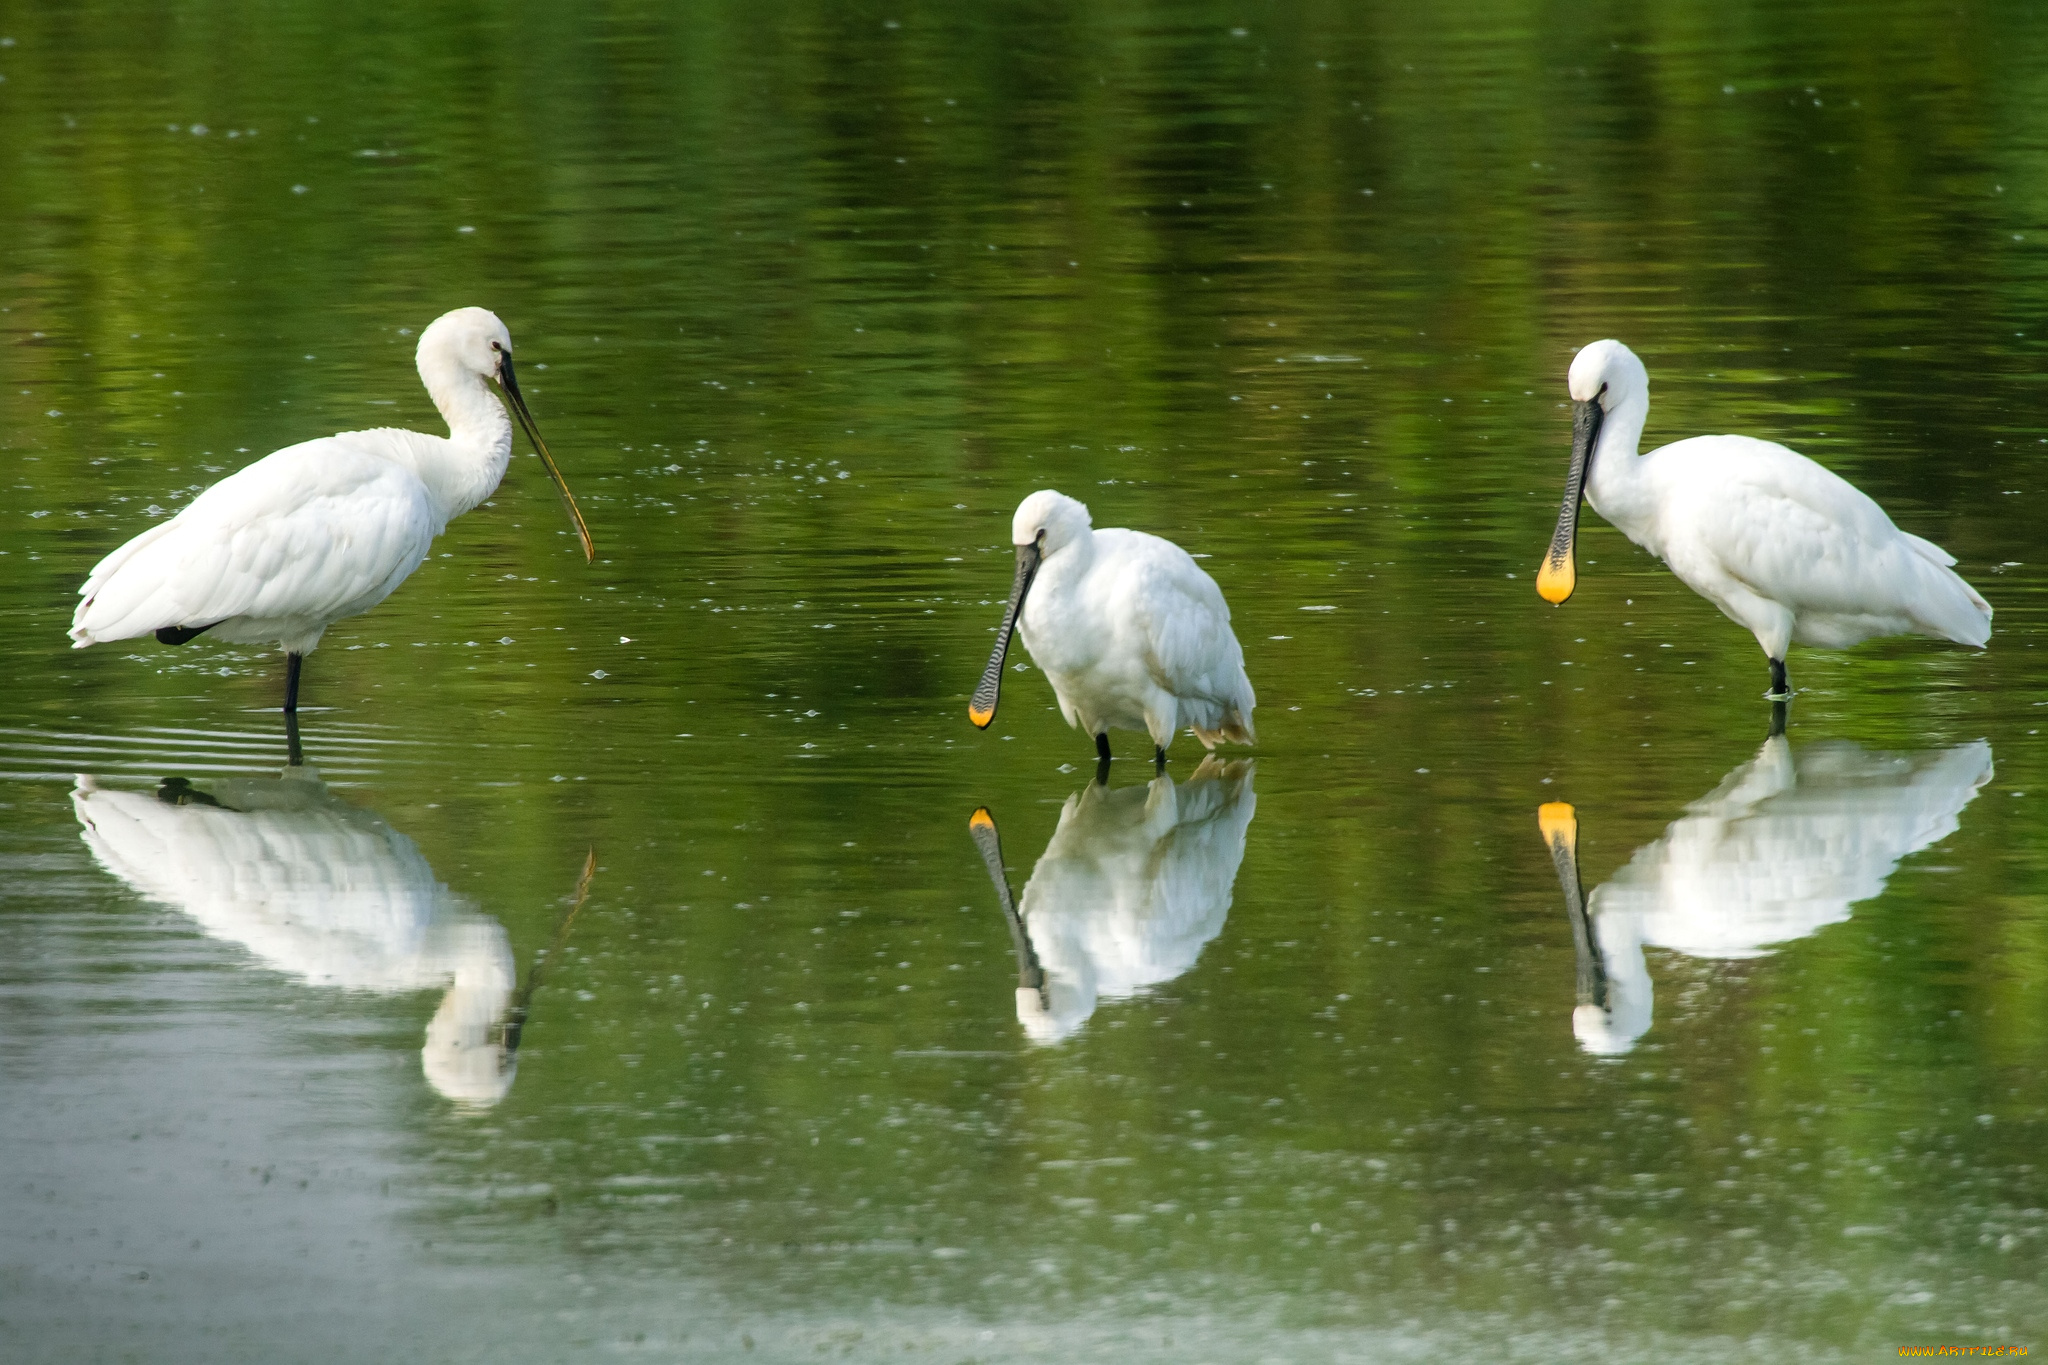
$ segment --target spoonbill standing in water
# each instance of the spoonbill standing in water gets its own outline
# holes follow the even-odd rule
[[[1020,903],[1011,895],[995,819],[986,807],[976,810],[969,822],[1009,928],[1018,970],[1016,1001],[1018,1018],[1034,1043],[1058,1043],[1081,1029],[1102,999],[1125,998],[1183,975],[1224,927],[1255,808],[1252,760],[1223,763],[1213,753],[1179,786],[1161,774],[1146,785],[1113,790],[1099,779],[1066,800],[1054,834],[1023,889]]]
[[[1160,537],[1125,529],[1093,530],[1087,506],[1054,490],[1041,490],[1026,497],[1013,517],[1016,575],[993,651],[970,703],[970,720],[984,730],[994,720],[1010,636],[1019,630],[1035,664],[1048,676],[1065,719],[1094,736],[1100,763],[1109,762],[1108,729],[1145,729],[1155,744],[1155,763],[1163,768],[1166,749],[1181,726],[1189,726],[1209,750],[1222,741],[1252,745],[1255,698],[1220,588],[1183,549]]]
[[[255,962],[313,985],[389,995],[439,987],[446,991],[426,1028],[421,1064],[429,1084],[448,1099],[484,1108],[504,1098],[516,1073],[520,1037],[546,966],[558,957],[595,876],[595,852],[587,856],[575,896],[559,919],[551,947],[519,982],[509,939],[502,925],[449,891],[411,840],[372,812],[340,799],[310,766],[294,765],[275,778],[164,779],[154,793],[106,786],[80,774],[72,798],[84,839],[99,864],[138,892],[193,917],[209,937],[244,946]]]
[[[153,634],[161,644],[181,645],[203,633],[238,644],[276,643],[288,654],[285,713],[296,713],[302,661],[333,622],[375,607],[417,568],[449,521],[492,495],[509,465],[512,424],[486,382],[497,382],[562,496],[588,560],[595,552],[585,521],[539,433],[516,382],[509,331],[489,310],[472,306],[444,314],[421,333],[415,357],[420,376],[451,432],[447,438],[392,427],[345,432],[279,449],[203,491],[180,513],[137,536],[98,563],[83,586],[71,630],[74,648]]]
[[[1656,947],[1706,961],[1756,958],[1850,917],[1853,905],[1878,896],[1901,860],[1955,833],[1961,813],[1994,775],[1991,746],[1984,740],[1926,753],[1872,753],[1844,741],[1821,742],[1796,751],[1776,728],[1762,747],[1591,893],[1584,892],[1577,867],[1577,817],[1569,803],[1545,803],[1538,811],[1539,830],[1550,848],[1570,919],[1577,960],[1578,997],[1572,1025],[1582,1047],[1598,1056],[1626,1054],[1652,1025],[1654,991],[1644,948]]]
[[[1634,542],[1662,558],[1678,578],[1753,633],[1769,659],[1773,700],[1790,696],[1785,659],[1790,642],[1843,649],[1874,637],[1912,632],[1981,648],[1989,638],[1992,609],[1950,566],[1957,561],[1937,545],[1897,528],[1875,502],[1841,477],[1781,445],[1735,434],[1689,438],[1639,456],[1638,445],[1649,409],[1648,374],[1637,356],[1619,341],[1601,339],[1581,349],[1569,369],[1569,391],[1574,403],[1573,450],[1557,529],[1537,579],[1542,598],[1561,605],[1576,586],[1573,552],[1582,497]]]

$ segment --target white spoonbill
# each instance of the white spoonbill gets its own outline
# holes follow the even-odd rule
[[[1839,476],[1782,445],[1733,434],[1689,438],[1639,456],[1638,446],[1649,408],[1648,374],[1637,356],[1619,341],[1601,339],[1578,352],[1567,379],[1575,410],[1573,451],[1558,526],[1538,576],[1538,593],[1554,605],[1566,601],[1575,586],[1573,551],[1581,497],[1634,542],[1662,558],[1678,578],[1753,633],[1769,659],[1773,699],[1790,696],[1785,661],[1790,642],[1842,649],[1876,636],[1917,633],[1981,648],[1988,641],[1992,609],[1951,567],[1956,559],[1925,539],[1899,530],[1875,502]]]
[[[310,766],[293,765],[277,778],[237,777],[212,780],[204,789],[183,778],[166,778],[154,793],[105,787],[90,776],[79,775],[72,799],[84,840],[102,866],[143,895],[188,913],[212,938],[242,945],[258,963],[317,986],[390,994],[444,988],[439,1006],[426,1026],[421,1066],[430,1085],[449,1099],[485,1107],[503,1098],[514,1081],[520,1037],[545,969],[558,958],[595,875],[594,853],[587,858],[574,899],[558,921],[553,941],[520,983],[504,927],[441,885],[415,843],[373,813],[339,799]]]
[[[100,561],[85,582],[70,633],[75,648],[153,634],[164,644],[181,645],[205,631],[230,643],[277,643],[288,655],[285,713],[296,712],[302,662],[330,624],[380,603],[419,566],[449,521],[491,496],[509,465],[512,424],[485,381],[497,381],[565,502],[588,560],[595,554],[587,527],[522,398],[515,377],[509,331],[489,310],[472,306],[444,314],[421,333],[415,357],[419,375],[451,432],[447,438],[392,427],[345,432],[280,449],[203,491],[177,515],[134,538]]]
[[[1538,809],[1539,827],[1551,851],[1571,921],[1578,965],[1578,996],[1573,1029],[1585,1051],[1602,1055],[1626,1054],[1652,1024],[1653,987],[1644,952],[1647,945],[1706,960],[1752,959],[1850,917],[1852,905],[1878,896],[1901,860],[1954,834],[1963,810],[1993,775],[1992,750],[1985,740],[1918,754],[1872,753],[1846,742],[1826,742],[1794,750],[1776,733],[1760,749],[1590,894],[1583,896],[1576,861],[1577,820],[1571,805],[1551,802]]]
[[[511,1086],[517,1059],[501,1042],[518,981],[506,930],[442,886],[414,843],[374,814],[336,798],[312,767],[294,765],[279,778],[229,778],[202,790],[184,779],[167,779],[156,793],[105,787],[89,776],[79,776],[72,798],[85,841],[100,864],[143,895],[188,913],[210,937],[244,946],[257,962],[312,985],[379,993],[445,990],[421,1049],[424,1074],[437,1091],[457,1101],[489,1106]]]
[[[1126,998],[1183,975],[1224,927],[1256,804],[1251,760],[1223,763],[1212,753],[1178,786],[1162,774],[1146,785],[1112,790],[1099,779],[1067,799],[1055,832],[1022,891],[1021,908],[1011,895],[994,818],[985,807],[970,817],[970,831],[983,856],[1010,932],[1018,966],[1017,1014],[1032,1042],[1056,1044],[1080,1030],[1101,1000]]]
[[[1109,728],[1140,729],[1150,733],[1159,766],[1177,730],[1186,725],[1209,750],[1222,741],[1252,745],[1255,698],[1221,590],[1186,551],[1161,537],[1125,529],[1093,530],[1086,505],[1050,489],[1025,497],[1013,518],[1016,576],[993,651],[970,703],[970,720],[984,730],[995,717],[1007,649],[1013,630],[1020,632],[1033,660],[1049,679],[1066,720],[1094,736],[1099,760],[1109,761]]]

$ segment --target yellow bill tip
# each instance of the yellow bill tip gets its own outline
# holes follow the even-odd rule
[[[970,719],[977,728],[986,729],[992,722],[995,713],[993,709],[983,709],[970,704],[969,713]]]
[[[972,831],[991,830],[995,829],[995,823],[989,810],[985,806],[976,809],[970,818],[969,824]]]
[[[1560,561],[1547,559],[1538,571],[1537,584],[1539,595],[1546,601],[1554,605],[1561,604],[1571,596],[1575,588],[1575,568],[1570,558]]]
[[[1546,841],[1555,842],[1560,838],[1575,842],[1576,832],[1576,820],[1574,806],[1563,802],[1549,802],[1540,806],[1538,812],[1539,829]]]

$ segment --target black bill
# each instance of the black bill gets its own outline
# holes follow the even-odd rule
[[[1042,1007],[1047,1005],[1046,978],[1008,884],[1002,857],[999,832],[991,814],[985,806],[977,809],[970,818],[970,832],[984,861],[1011,936],[1018,973],[1018,989],[1035,992]]]
[[[500,353],[499,380],[516,416],[557,489],[573,523],[588,561],[594,560],[594,543],[583,516],[561,472],[544,443],[518,387],[511,354],[507,351]]]
[[[503,1039],[507,1059],[516,1057],[524,1027],[530,1017],[533,999],[541,984],[547,969],[560,955],[567,944],[572,927],[589,897],[597,866],[594,848],[589,850],[574,893],[569,905],[560,916],[549,944],[536,955],[506,1014]]]
[[[1546,557],[1539,571],[1537,584],[1540,597],[1554,604],[1561,604],[1574,592],[1576,577],[1574,551],[1577,525],[1587,477],[1604,414],[1600,401],[1597,397],[1575,403],[1572,453],[1558,523]]]
[[[1034,542],[1016,547],[1017,559],[1013,587],[990,659],[970,702],[970,719],[977,728],[987,728],[993,721],[997,708],[1006,654],[1027,594],[1042,558],[1038,545]]]
[[[1592,928],[1576,862],[1576,821],[1574,809],[1567,803],[1548,803],[1539,808],[1539,826],[1552,855],[1573,933],[1576,963],[1576,1004],[1607,1008],[1607,982],[1601,958],[1593,939]]]

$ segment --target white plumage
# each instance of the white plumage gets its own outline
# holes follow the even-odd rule
[[[311,767],[293,766],[280,779],[230,778],[197,789],[168,783],[161,794],[102,787],[90,777],[79,777],[72,797],[84,840],[102,866],[141,894],[190,915],[209,936],[241,946],[264,965],[316,986],[385,993],[446,989],[421,1048],[424,1076],[441,1094],[471,1104],[494,1104],[511,1086],[517,1059],[505,1045],[504,1030],[517,978],[507,934],[498,922],[474,911],[441,884],[413,842],[372,813],[337,799]]]
[[[1212,754],[1178,787],[1162,774],[1143,787],[1109,788],[1098,781],[1067,799],[1054,834],[1024,887],[1017,915],[1021,980],[1016,994],[1018,1016],[1031,1040],[1045,1045],[1068,1039],[1088,1021],[1100,1000],[1123,998],[1172,980],[1190,969],[1225,924],[1256,804],[1251,761],[1224,764]],[[990,867],[1008,911],[1008,891],[997,860]]]
[[[1648,376],[1639,359],[1619,341],[1603,340],[1581,349],[1570,368],[1569,390],[1576,407],[1574,454],[1556,536],[1539,576],[1539,592],[1560,604],[1576,586],[1572,550],[1580,494],[1635,543],[1659,556],[1681,580],[1755,635],[1771,663],[1774,695],[1788,694],[1784,665],[1790,642],[1839,649],[1882,635],[1916,633],[1981,648],[1989,638],[1992,609],[1951,567],[1956,560],[1933,543],[1898,529],[1874,501],[1839,476],[1783,446],[1739,435],[1702,436],[1637,454],[1649,407]]]
[[[984,729],[994,717],[1008,640],[1014,626],[1037,666],[1047,675],[1067,722],[1096,737],[1099,756],[1108,758],[1107,730],[1118,727],[1148,732],[1161,760],[1177,731],[1186,726],[1211,750],[1221,741],[1252,744],[1255,698],[1221,590],[1186,551],[1161,537],[1125,529],[1093,530],[1087,506],[1060,493],[1042,489],[1023,500],[1012,521],[1018,560],[1016,578],[994,651],[970,707],[970,719]]]
[[[1816,744],[1794,751],[1780,734],[1766,744],[1591,894],[1575,934],[1582,954],[1580,982],[1600,998],[1581,1000],[1573,1014],[1574,1031],[1585,1050],[1604,1055],[1626,1053],[1652,1024],[1653,989],[1643,949],[1655,946],[1700,959],[1752,958],[1848,918],[1854,904],[1878,896],[1900,860],[1953,834],[1962,810],[1993,775],[1991,748],[1984,740],[1922,754],[1871,753],[1845,741]],[[1544,828],[1554,841],[1571,808],[1545,807]],[[1560,860],[1568,906],[1577,898],[1575,876]]]
[[[448,438],[389,428],[342,433],[280,449],[205,490],[177,515],[130,540],[100,561],[84,584],[70,633],[75,647],[154,634],[165,643],[181,644],[203,631],[224,642],[279,645],[291,658],[286,710],[295,710],[299,662],[332,622],[373,608],[417,568],[449,521],[492,494],[508,466],[512,423],[486,381],[499,382],[564,497],[587,554],[593,553],[586,527],[519,394],[511,359],[511,340],[503,322],[481,307],[447,313],[423,331],[415,355],[420,376],[451,431]]]

